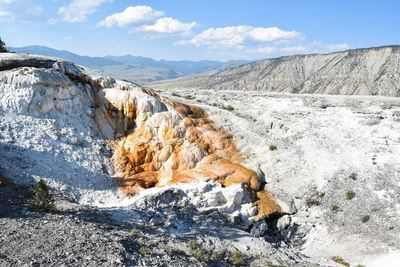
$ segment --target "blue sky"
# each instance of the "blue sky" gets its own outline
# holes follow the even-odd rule
[[[127,0],[0,0],[0,37],[10,46],[43,45],[58,49],[64,49],[82,55],[96,56],[132,54],[160,59],[190,59],[194,60],[207,59],[219,60],[240,59],[258,59],[302,53],[323,53],[354,48],[400,44],[400,1],[322,0],[317,1],[219,0],[150,0],[145,1]]]

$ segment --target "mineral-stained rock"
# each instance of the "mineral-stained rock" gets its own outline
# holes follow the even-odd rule
[[[253,220],[258,221],[267,218],[270,216],[279,215],[283,214],[284,212],[282,209],[271,194],[265,190],[260,190],[262,191],[257,192],[257,196],[258,200],[257,199],[256,204],[258,207],[258,213]]]
[[[198,181],[204,179],[216,180],[226,186],[234,184],[246,183],[252,190],[257,191],[260,184],[260,179],[256,173],[240,165],[241,157],[233,141],[232,135],[219,131],[214,128],[205,111],[198,107],[162,98],[150,91],[141,89],[133,88],[126,90],[118,88],[100,88],[98,92],[96,118],[97,123],[105,138],[114,143],[114,151],[113,160],[116,172],[120,174],[120,187],[128,194],[135,194],[142,188],[146,188],[182,182]]]
[[[98,95],[98,108],[96,112],[96,120],[105,138],[114,143],[113,161],[115,170],[119,175],[118,180],[120,188],[127,194],[134,195],[143,188],[158,187],[170,184],[181,183],[211,179],[220,183],[225,186],[229,186],[242,183],[253,192],[257,192],[261,183],[261,179],[255,172],[240,165],[242,159],[233,141],[232,135],[215,129],[206,112],[198,107],[162,98],[150,91],[141,89],[137,90],[131,89],[127,91],[119,88],[99,88]],[[259,200],[255,203],[259,210],[256,220],[274,215],[280,215],[284,212],[271,194],[265,191],[256,193]],[[233,212],[233,208],[226,207],[223,209]]]
[[[17,124],[24,129],[22,139],[18,142],[18,146],[32,148],[28,153],[28,159],[39,159],[43,167],[37,167],[36,163],[20,160],[18,166],[22,164],[28,174],[32,173],[33,180],[39,177],[48,177],[51,186],[60,187],[64,191],[73,191],[75,196],[93,202],[99,192],[93,193],[89,190],[101,190],[110,189],[109,174],[113,174],[114,181],[126,195],[135,195],[144,188],[159,187],[172,184],[214,180],[226,187],[244,184],[231,196],[224,196],[226,203],[218,208],[226,213],[241,209],[244,189],[249,191],[254,200],[261,183],[257,173],[243,166],[242,156],[234,142],[231,134],[215,128],[207,113],[202,108],[168,99],[132,83],[119,81],[112,78],[55,58],[24,55],[5,54],[0,57],[0,111],[3,115],[1,125],[10,125],[9,121],[18,119]],[[264,197],[264,193],[260,193],[260,200],[256,202],[263,218],[280,211],[272,196]],[[2,134],[11,143],[21,131],[11,128]],[[111,162],[115,172],[111,170],[110,161],[104,147],[104,139],[112,150]],[[26,126],[28,121],[34,121],[37,132]],[[1,143],[7,149],[21,149],[12,146]],[[253,215],[253,209],[250,205],[248,215]],[[9,160],[5,159],[0,161],[3,166]]]

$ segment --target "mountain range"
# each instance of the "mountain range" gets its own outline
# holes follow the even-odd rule
[[[119,56],[113,56],[95,57],[83,56],[64,50],[59,50],[43,46],[35,46],[17,47],[8,47],[9,50],[20,54],[35,54],[60,58],[68,60],[80,65],[100,71],[114,76],[118,78],[134,82],[141,84],[158,80],[171,79],[194,74],[199,74],[204,72],[209,73],[214,73],[231,67],[250,62],[243,60],[237,60],[225,62],[207,60],[195,61],[183,60],[179,61],[167,60],[156,60],[147,57],[127,55]]]
[[[400,96],[400,45],[358,49],[326,54],[315,54],[286,56],[238,66],[216,73],[191,76],[166,81],[162,81],[149,84],[149,86],[164,88],[187,88],[202,89],[260,91],[294,93],[307,93],[349,95],[375,95]]]

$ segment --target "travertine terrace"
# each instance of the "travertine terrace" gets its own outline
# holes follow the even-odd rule
[[[237,183],[247,183],[253,191],[258,191],[260,184],[259,178],[255,172],[240,166],[241,156],[236,147],[230,134],[218,131],[214,128],[205,111],[198,107],[162,98],[151,91],[135,88],[122,90],[118,88],[99,89],[98,106],[95,119],[99,128],[107,140],[111,141],[114,151],[113,160],[116,170],[124,181],[119,185],[129,194],[135,194],[135,188],[146,188],[182,182],[197,181],[204,179],[216,180],[227,186]]]
[[[54,119],[54,125],[62,124],[64,119],[70,120],[67,114],[72,114],[83,120],[75,122],[83,128],[79,134],[83,137],[87,134],[84,128],[90,126],[90,130],[97,139],[101,135],[107,143],[112,152],[111,162],[113,166],[113,179],[126,195],[135,195],[145,188],[160,187],[170,184],[214,180],[225,186],[241,183],[250,193],[255,205],[264,205],[257,219],[285,213],[271,196],[265,201],[257,202],[257,193],[260,189],[261,181],[256,172],[241,165],[242,156],[236,147],[231,134],[215,128],[207,114],[202,108],[163,98],[150,90],[144,89],[132,83],[119,81],[109,77],[83,70],[70,63],[51,58],[5,54],[1,63],[2,73],[2,109],[8,114],[16,113],[26,116],[34,116],[41,119],[57,116],[64,117]],[[63,178],[48,177],[55,182],[65,183]],[[105,168],[102,162],[102,167],[93,171],[98,172]],[[20,95],[15,101],[14,94]],[[72,183],[71,186],[76,189],[76,184]],[[61,137],[60,133],[54,134]]]

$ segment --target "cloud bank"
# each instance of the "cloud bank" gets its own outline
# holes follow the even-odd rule
[[[115,13],[107,17],[96,25],[100,27],[104,27],[109,28],[113,26],[124,27],[128,25],[151,21],[163,15],[165,13],[162,11],[157,11],[152,8],[148,6],[128,6],[124,11],[119,13]]]
[[[269,42],[281,39],[295,39],[301,37],[301,33],[294,31],[286,31],[282,30],[277,27],[271,27],[267,28],[259,27],[254,27],[246,25],[241,25],[239,26],[232,26],[216,28],[210,28],[196,35],[192,39],[175,42],[178,45],[190,44],[198,46],[206,46],[211,48],[226,47],[238,47],[238,48],[247,43],[252,43]]]
[[[129,33],[142,32],[149,32],[161,34],[165,34],[188,33],[198,23],[194,22],[186,23],[182,22],[177,19],[169,17],[161,17],[165,13],[162,11],[155,10],[151,7],[147,6],[128,6],[124,11],[119,13],[115,13],[107,17],[103,20],[96,24],[99,27],[103,27],[110,28],[114,26],[121,27],[133,26],[129,32]]]
[[[159,19],[158,19],[154,25],[143,25],[137,28],[138,31],[150,32],[163,33],[176,33],[189,32],[193,27],[197,25],[196,21],[191,23],[186,23],[179,21],[179,20],[168,17],[164,17]]]

